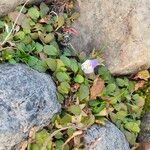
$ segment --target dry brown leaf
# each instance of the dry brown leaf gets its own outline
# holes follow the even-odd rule
[[[145,81],[143,80],[139,81],[135,84],[135,91],[139,90],[138,89],[143,87],[145,83]]]
[[[28,143],[28,141],[27,141],[23,142],[23,143],[20,150],[26,150]]]
[[[99,77],[97,77],[94,81],[94,82],[91,88],[90,89],[90,99],[94,99],[103,91],[104,85],[104,81]]]
[[[71,86],[71,91],[74,92],[75,92],[79,89],[80,85],[77,83],[75,83],[75,84]]]
[[[44,17],[39,20],[39,23],[46,23],[47,24],[49,20],[48,16]]]
[[[39,55],[42,60],[48,59],[47,58],[47,56],[44,52],[40,52]]]

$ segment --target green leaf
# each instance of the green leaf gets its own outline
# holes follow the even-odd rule
[[[39,43],[37,41],[35,45],[36,51],[38,53],[42,52],[43,48],[43,47],[44,46]]]
[[[128,87],[129,92],[133,92],[135,89],[135,82],[131,81],[130,80]]]
[[[66,71],[65,65],[64,64],[60,59],[56,59],[57,65],[57,69],[55,70],[60,71]]]
[[[58,54],[58,49],[52,45],[47,45],[45,46],[44,47],[44,51],[47,55],[52,56],[57,56]]]
[[[22,31],[20,31],[15,34],[15,39],[18,39],[23,40],[25,37],[25,33]]]
[[[49,8],[46,4],[42,2],[40,5],[40,16],[43,17],[47,15],[50,9]]]
[[[89,102],[89,105],[92,110],[93,113],[96,114],[100,113],[106,106],[106,102],[105,102],[101,100],[93,100]]]
[[[60,124],[64,125],[68,125],[66,124],[71,123],[72,119],[72,116],[68,114],[65,114],[64,117],[63,116],[60,120]]]
[[[69,86],[68,82],[62,82],[58,87],[58,91],[63,94],[68,94],[70,90],[70,84]]]
[[[130,132],[139,133],[140,129],[138,124],[135,122],[127,122],[124,126],[126,129],[130,131]]]
[[[9,58],[9,63],[13,65],[14,64],[16,64],[16,62],[12,57],[10,60]]]
[[[26,36],[25,35],[25,39],[24,37],[23,41],[27,46],[27,44],[31,44],[32,40],[32,37],[31,39],[30,35]]]
[[[34,69],[40,72],[47,72],[45,71],[49,68],[48,67],[45,61],[41,60],[39,60],[35,66],[33,66]]]
[[[111,81],[112,79],[111,75],[108,69],[104,66],[103,66],[98,69],[98,73],[103,80],[107,83]]]
[[[95,107],[96,106],[100,104],[102,102],[99,100],[93,100],[89,101],[89,106]]]
[[[55,136],[56,139],[61,139],[63,136],[64,135],[60,132],[58,132]]]
[[[73,105],[69,107],[68,110],[69,111],[75,115],[80,115],[81,114],[81,110],[80,106],[74,105]]]
[[[36,133],[35,135],[35,139],[39,145],[42,145],[44,141],[48,138],[49,134],[44,128],[42,131],[41,129],[41,131]]]
[[[44,129],[42,130],[41,131],[36,133],[35,136],[35,140],[36,144],[38,144],[41,150],[41,146],[42,147],[44,143],[47,139],[49,136],[49,132],[48,134],[47,130]],[[48,149],[46,150],[50,150],[52,145],[52,143],[50,140],[46,147]]]
[[[38,144],[31,144],[31,146],[30,150],[40,150],[40,148]]]
[[[123,79],[119,78],[117,78],[116,81],[118,86],[120,87],[124,87],[125,85],[125,81]]]
[[[63,103],[64,99],[64,97],[61,93],[57,92],[57,98],[60,103]]]
[[[107,92],[110,93],[114,92],[116,89],[116,85],[112,83],[113,84],[108,84],[106,88]]]
[[[0,23],[0,29],[4,27],[4,24],[1,20]]]
[[[44,43],[48,44],[49,43],[55,38],[54,35],[55,34],[50,33],[49,34],[48,33],[44,39]]]
[[[38,33],[35,32],[30,34],[32,39],[35,40],[37,40],[39,36]]]
[[[60,58],[62,62],[63,62],[66,67],[70,67],[70,59],[63,55],[60,57]]]
[[[63,146],[64,142],[61,140],[56,140],[55,145],[56,143],[56,150],[63,150]]]
[[[74,59],[70,60],[71,62],[71,68],[74,73],[78,73],[77,72],[79,68],[77,61]]]
[[[125,111],[119,111],[118,113],[117,111],[116,117],[117,119],[122,120],[127,116],[127,112]]]
[[[70,78],[68,74],[64,72],[59,72],[56,74],[56,78],[57,78],[59,82],[70,81]]]
[[[80,13],[76,12],[75,12],[71,15],[70,19],[72,20],[75,20],[79,18],[80,17]]]
[[[37,64],[38,60],[39,62],[38,58],[37,58],[33,56],[29,56],[28,63],[30,67],[32,67]]]
[[[79,96],[80,101],[81,100],[86,99],[89,95],[89,87],[83,84],[82,84],[79,89],[79,94],[78,92]]]
[[[83,75],[82,77],[79,73],[74,79],[75,82],[79,83],[83,83],[84,81]]]
[[[37,8],[35,7],[31,7],[33,8],[29,8],[28,13],[28,14],[33,20],[37,20],[39,18],[40,14]]]
[[[31,32],[30,28],[23,28],[23,32],[26,34],[30,34]]]
[[[71,128],[70,127],[67,131],[67,133],[69,136],[70,138],[72,136],[75,131],[75,129]]]
[[[65,21],[63,16],[58,16],[58,18],[57,22],[58,20],[57,25],[57,29],[58,29],[64,25]]]
[[[55,71],[57,67],[57,64],[56,59],[48,58],[47,57],[46,62],[49,68],[53,71]]]
[[[52,25],[48,24],[49,25],[45,25],[44,28],[45,32],[48,32],[49,33],[53,31],[53,29]]]
[[[95,119],[94,115],[89,115],[91,116],[82,116],[81,121],[82,124],[87,126],[88,127],[89,127],[95,123]]]
[[[136,144],[137,134],[132,133],[126,130],[123,130],[123,132],[125,135],[127,139],[131,145],[135,145]]]

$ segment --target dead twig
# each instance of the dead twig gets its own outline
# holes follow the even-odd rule
[[[66,140],[66,141],[63,145],[63,147],[68,143],[75,137],[80,135],[83,134],[83,131],[81,130],[74,132],[72,136]]]

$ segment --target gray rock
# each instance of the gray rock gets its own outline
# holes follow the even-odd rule
[[[105,49],[105,58],[106,64],[111,72],[111,73],[116,74],[127,74],[134,73],[141,69],[146,69],[150,67],[150,7],[150,0],[91,0],[81,0],[80,10],[81,12],[81,16],[78,21],[74,23],[73,27],[78,31],[79,35],[73,39],[72,44],[76,50],[83,51],[88,53],[95,48],[97,50],[101,49]]]
[[[150,112],[146,114],[145,114],[142,120],[141,125],[141,129],[140,133],[138,137],[138,141],[141,142],[146,143],[150,143]]]
[[[86,149],[99,150],[130,150],[129,145],[129,144],[126,139],[123,133],[113,124],[109,122],[107,122],[105,126],[102,126],[94,125],[88,129],[84,137]]]
[[[40,73],[32,69],[25,65],[21,64],[12,65],[6,64],[1,64],[0,67],[0,150],[10,150],[14,145],[18,144],[28,136],[30,129],[36,126],[38,130],[39,129],[49,124],[52,117],[56,113],[60,110],[60,105],[57,101],[56,93],[56,89],[54,83],[49,75],[42,73]]]

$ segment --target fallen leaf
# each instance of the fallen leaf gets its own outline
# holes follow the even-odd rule
[[[103,91],[104,85],[104,81],[99,77],[97,77],[94,81],[94,82],[91,88],[90,89],[90,99],[94,99]]]
[[[49,18],[47,16],[42,18],[39,20],[39,23],[46,23],[47,24],[49,20]]]
[[[141,108],[143,107],[145,103],[145,99],[142,97],[141,96],[138,100],[137,105],[138,106]]]
[[[150,77],[150,74],[148,70],[142,70],[144,71],[140,71],[134,78],[135,79],[142,79],[147,81]]]
[[[43,52],[40,52],[39,55],[41,59],[42,60],[43,60],[47,59],[47,55]]]
[[[28,146],[28,142],[26,141],[24,142],[23,143],[20,150],[26,150],[27,146]]]
[[[145,81],[143,80],[139,81],[135,84],[135,91],[139,90],[138,89],[143,87],[145,83]]]
[[[71,86],[71,91],[74,92],[75,92],[79,89],[80,85],[77,83],[75,83],[75,84]]]

